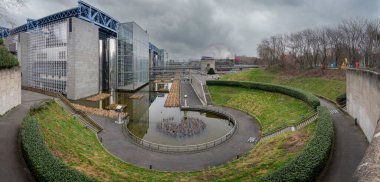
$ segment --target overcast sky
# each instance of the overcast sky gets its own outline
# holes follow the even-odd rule
[[[292,32],[310,28],[337,25],[342,19],[359,16],[370,19],[380,18],[380,0],[177,0],[86,0],[86,2],[100,9],[121,22],[135,21],[149,33],[151,41],[160,48],[165,48],[169,53],[171,58],[178,59],[199,58],[203,55],[218,57],[223,57],[236,54],[240,55],[255,56],[257,44],[264,38],[272,35]],[[25,24],[27,18],[37,19],[56,12],[72,8],[77,6],[77,0],[25,0],[25,5],[18,11],[13,11],[8,15],[13,16],[17,25]],[[2,2],[11,0],[0,0]]]

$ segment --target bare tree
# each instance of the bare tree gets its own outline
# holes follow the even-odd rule
[[[284,67],[282,60],[285,50],[289,50],[289,54],[294,58],[296,65],[299,65],[299,69],[312,68],[320,64],[324,67],[328,65],[329,59],[333,59],[337,66],[341,65],[343,59],[347,56],[352,61],[362,60],[367,67],[380,67],[380,20],[378,19],[369,21],[369,20],[361,18],[353,18],[346,20],[344,20],[336,27],[331,28],[325,27],[318,29],[308,29],[287,35],[276,35],[263,40],[258,46],[258,52],[263,61],[267,61],[269,66],[278,65]]]
[[[1,24],[10,26],[10,28],[13,28],[15,25],[13,18],[8,15],[11,12],[17,11],[17,10],[23,6],[24,6],[24,0],[0,0],[0,22]]]

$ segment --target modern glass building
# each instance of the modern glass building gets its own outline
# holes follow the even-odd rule
[[[135,91],[149,82],[149,68],[154,62],[158,62],[158,48],[149,42],[149,37],[147,32],[134,22],[120,23],[115,19],[99,9],[79,0],[77,7],[60,12],[38,19],[27,19],[27,23],[18,27],[11,29],[0,27],[0,38],[4,38],[4,43],[9,50],[16,54],[21,65],[22,77],[22,85],[64,94],[70,99],[74,100],[94,95],[100,92],[118,90]]]
[[[149,82],[149,37],[146,31],[134,22],[127,23],[119,23],[117,31],[117,39],[118,43],[117,54],[117,90],[135,90],[141,87]]]

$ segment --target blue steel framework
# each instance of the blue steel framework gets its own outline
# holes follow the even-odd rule
[[[0,38],[3,38],[8,36],[9,34],[9,29],[4,27],[0,27]]]
[[[27,19],[27,23],[13,29],[9,31],[8,35],[4,34],[0,34],[0,36],[5,35],[7,36],[16,34],[20,32],[24,32],[38,28],[38,27],[52,22],[71,17],[76,17],[97,25],[101,28],[100,31],[100,35],[102,38],[102,34],[108,34],[116,36],[117,26],[119,22],[110,16],[94,7],[80,0],[78,2],[78,7],[59,12],[43,18],[36,20],[31,19]],[[0,29],[0,33],[4,32]]]

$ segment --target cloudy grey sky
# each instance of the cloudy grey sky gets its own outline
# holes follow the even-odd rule
[[[87,0],[85,1],[100,9],[121,22],[135,21],[148,31],[151,41],[159,47],[167,49],[172,59],[178,59],[199,58],[203,55],[219,57],[231,54],[255,56],[257,44],[263,39],[271,35],[293,32],[309,28],[337,25],[343,19],[358,16],[371,19],[380,17],[380,0],[106,0]],[[77,0],[25,0],[25,5],[20,10],[9,13],[15,19],[17,26],[25,23],[27,18],[37,19],[56,12],[77,6]],[[0,0],[4,2],[10,0]]]

